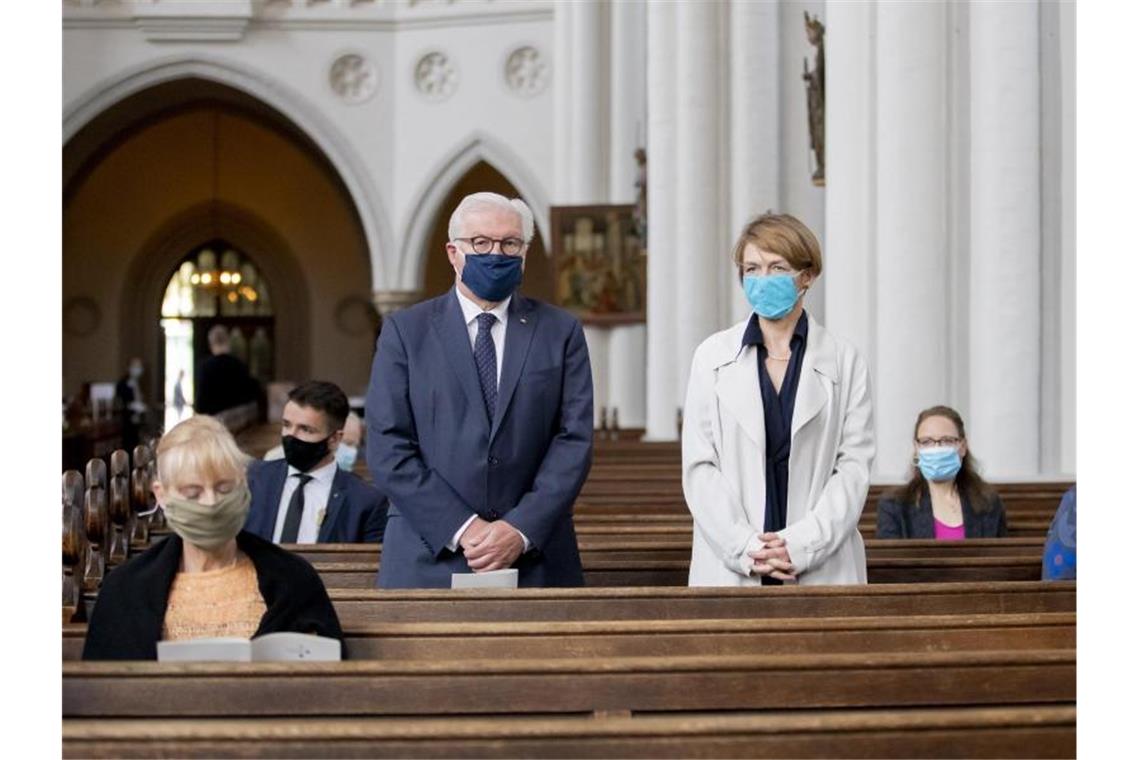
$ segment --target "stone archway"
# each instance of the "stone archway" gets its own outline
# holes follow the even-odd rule
[[[94,120],[128,98],[160,85],[181,80],[202,80],[219,84],[246,94],[269,106],[304,133],[320,150],[343,182],[353,202],[367,241],[374,289],[380,289],[385,279],[383,273],[392,264],[384,258],[393,256],[394,240],[383,204],[357,153],[332,122],[317,108],[282,82],[261,71],[217,55],[200,53],[191,55],[157,59],[123,71],[91,88],[64,106],[63,138],[65,146]]]
[[[429,175],[429,179],[416,196],[400,248],[401,256],[398,270],[398,281],[401,287],[414,292],[423,286],[428,271],[431,241],[441,214],[445,217],[451,213],[452,207],[446,207],[454,188],[481,163],[488,165],[505,180],[512,193],[527,203],[535,217],[536,237],[549,247],[549,200],[541,184],[525,164],[508,148],[486,134],[476,133],[439,162]]]
[[[505,176],[489,163],[479,161],[459,178],[439,203],[425,250],[420,286],[424,297],[440,295],[454,284],[454,274],[444,250],[448,235],[447,228],[451,213],[465,194],[482,191],[493,191],[509,197],[522,197],[520,193]],[[538,228],[536,219],[536,233],[528,251],[521,293],[550,303],[554,302],[555,282],[555,270],[546,243]]]
[[[128,279],[134,286],[123,290],[120,305],[119,345],[121,357],[140,356],[149,367],[157,367],[162,336],[158,318],[166,286],[172,274],[186,254],[205,241],[203,230],[213,230],[242,250],[260,270],[268,285],[272,302],[290,305],[276,313],[274,362],[279,377],[303,378],[308,374],[310,365],[309,295],[302,269],[287,243],[265,222],[246,210],[231,204],[199,205],[172,219],[155,233],[139,251],[128,269]],[[160,389],[156,386],[151,391],[157,393]]]

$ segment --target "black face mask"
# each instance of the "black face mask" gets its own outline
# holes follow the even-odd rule
[[[304,441],[290,435],[282,437],[282,444],[286,462],[301,472],[307,472],[329,453],[328,444],[331,436],[319,441]]]

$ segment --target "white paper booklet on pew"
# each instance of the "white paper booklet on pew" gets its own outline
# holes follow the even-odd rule
[[[158,662],[222,661],[243,662],[276,661],[341,661],[341,645],[338,640],[309,634],[290,632],[277,632],[263,635],[252,640],[235,637],[203,638],[178,641],[161,641],[157,643]]]
[[[477,588],[509,588],[513,589],[518,587],[518,571],[515,567],[478,573],[452,573],[452,589]]]

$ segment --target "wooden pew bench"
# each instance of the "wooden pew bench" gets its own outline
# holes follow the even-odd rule
[[[884,583],[959,582],[992,580],[997,581],[1033,581],[1041,578],[1041,559],[1036,556],[1004,556],[934,557],[912,556],[878,558],[870,556],[867,561],[868,581],[873,584]],[[679,586],[688,585],[689,557],[668,559],[623,556],[619,551],[596,554],[582,554],[585,583],[591,587]],[[379,563],[375,560],[357,562],[313,562],[327,588],[369,588],[375,586]]]
[[[679,713],[666,716],[581,716],[442,718],[265,718],[254,721],[245,718],[197,719],[68,719],[63,722],[63,758],[222,757],[240,753],[254,757],[407,757],[534,758],[538,757],[631,758],[690,757],[936,757],[948,755],[948,748],[961,757],[1009,757],[1070,758],[1076,755],[1076,708],[1072,705],[1048,706],[925,708],[897,711],[867,710],[815,710],[777,713]]]
[[[1044,543],[1035,539],[1007,538],[1003,539],[974,539],[959,541],[872,539],[865,543],[868,554],[875,557],[956,557],[989,556],[1013,557],[1032,556],[1040,559]],[[579,540],[579,552],[600,556],[614,551],[627,555],[641,553],[654,558],[689,558],[691,550],[691,539],[668,536],[659,539],[652,536],[597,534]],[[300,555],[310,562],[365,562],[376,558],[381,550],[380,544],[284,544],[283,548]]]
[[[1031,613],[1021,614],[902,616],[681,620],[626,620],[518,622],[376,623],[345,628],[349,659],[446,660],[463,653],[493,653],[499,658],[671,656],[888,651],[960,651],[1076,648],[1076,613]],[[86,625],[66,625],[63,631],[63,660],[80,660]]]
[[[483,590],[419,590],[329,589],[329,594],[343,626],[384,623],[629,620],[655,620],[888,616],[905,615],[1076,612],[1076,582],[1030,582],[933,583],[842,586],[739,588],[698,588],[674,587]]]
[[[772,710],[841,707],[894,707],[1075,702],[1076,652],[1072,650],[866,653],[546,659],[494,659],[447,661],[352,661],[333,663],[236,663],[68,662],[63,664],[63,717],[206,717],[261,716],[530,714],[610,711]]]

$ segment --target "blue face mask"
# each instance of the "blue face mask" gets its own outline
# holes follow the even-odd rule
[[[352,471],[358,455],[358,448],[340,442],[335,453],[335,457],[338,467],[343,470],[351,472]]]
[[[522,277],[523,257],[489,253],[487,254],[466,254],[461,280],[479,298],[489,302],[502,302],[516,290],[521,282]]]
[[[961,469],[961,458],[956,447],[944,446],[939,446],[918,450],[918,466],[924,477],[929,481],[939,482],[953,480]]]
[[[790,313],[793,309],[800,295],[795,279],[797,275],[789,274],[764,275],[748,275],[743,278],[744,292],[754,312],[761,317],[770,320],[778,320]]]

